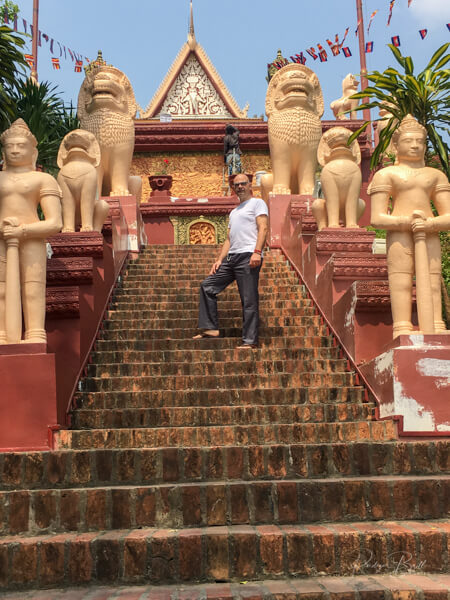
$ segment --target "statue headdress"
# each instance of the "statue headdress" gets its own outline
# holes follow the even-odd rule
[[[408,114],[407,116],[403,118],[398,127],[392,137],[394,145],[397,143],[399,138],[402,133],[412,132],[416,132],[421,134],[425,140],[427,136],[427,132],[426,128],[417,121],[412,115]]]
[[[25,137],[31,140],[35,148],[37,145],[37,141],[34,135],[33,135],[25,121],[23,119],[19,118],[6,130],[0,135],[0,141],[3,145],[7,139],[14,136],[16,137],[19,136]]]

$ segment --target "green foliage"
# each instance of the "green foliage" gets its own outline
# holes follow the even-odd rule
[[[19,8],[17,4],[16,4],[10,0],[2,0],[0,3],[0,21],[9,24],[5,21],[12,21],[19,12]]]
[[[74,107],[67,107],[57,92],[57,87],[50,87],[50,82],[43,82],[37,85],[29,79],[17,83],[16,88],[10,93],[14,106],[14,114],[12,120],[23,118],[38,141],[38,164],[46,171],[56,175],[58,169],[56,161],[59,146],[64,136],[70,131],[80,127]]]
[[[375,149],[371,158],[371,167],[375,169],[389,145],[391,138],[399,123],[407,114],[411,114],[427,129],[428,139],[434,152],[438,157],[444,171],[449,177],[449,146],[443,141],[440,130],[449,133],[450,117],[450,69],[445,67],[450,62],[449,43],[445,43],[434,53],[424,70],[414,76],[414,66],[411,57],[404,57],[396,46],[389,45],[393,55],[402,68],[403,74],[391,67],[382,72],[374,71],[367,75],[370,85],[363,91],[354,94],[351,98],[370,100],[358,106],[356,110],[372,109],[376,108],[388,111],[393,117],[380,117],[377,121],[387,121],[386,127],[381,131],[378,145]],[[369,125],[370,121],[366,121],[362,127],[351,136],[349,144]]]
[[[22,50],[25,42],[21,36],[13,31],[8,26],[0,26],[0,132],[8,127],[14,115],[14,104],[10,94],[14,89],[18,80],[24,75],[28,67],[23,55]]]

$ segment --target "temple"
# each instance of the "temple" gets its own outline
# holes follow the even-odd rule
[[[450,186],[444,173],[425,165],[426,130],[408,115],[393,140],[398,162],[371,175],[369,164],[373,144],[365,131],[348,146],[349,135],[361,127],[362,120],[321,120],[325,99],[318,76],[305,65],[284,60],[280,50],[268,69],[267,118],[251,118],[239,107],[196,39],[191,0],[188,38],[145,111],[136,106],[132,84],[125,74],[99,57],[86,73],[77,105],[82,128],[64,139],[59,150],[61,201],[56,180],[35,169],[36,141],[20,122],[2,134],[4,166],[0,186],[0,596],[13,600],[70,598],[256,600],[448,599],[450,530],[448,519],[450,340],[441,312],[439,233],[450,228]],[[269,226],[259,284],[259,346],[241,347],[242,305],[235,283],[219,296],[220,336],[196,338],[199,286],[215,263],[227,234],[230,211],[240,204],[239,191],[249,183],[241,174],[236,186],[224,169],[223,140],[228,123],[239,129],[243,170],[269,208]],[[38,338],[29,318],[38,275],[46,326]],[[388,230],[388,247],[369,224],[383,225]],[[21,159],[14,146],[19,143],[28,151]],[[36,218],[39,201],[46,220]],[[21,340],[22,308],[26,333]]]

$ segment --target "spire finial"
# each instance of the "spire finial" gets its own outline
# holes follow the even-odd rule
[[[190,0],[190,20],[189,24],[188,41],[189,46],[190,46],[192,50],[196,45],[195,33],[194,28],[193,11],[193,7],[192,0]]]

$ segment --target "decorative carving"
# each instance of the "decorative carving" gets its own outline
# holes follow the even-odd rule
[[[79,317],[80,312],[79,301],[79,289],[78,285],[73,287],[48,287],[46,295],[46,311],[47,317],[61,317],[74,318]]]
[[[232,116],[228,110],[220,96],[212,84],[206,73],[198,61],[194,54],[191,54],[185,63],[179,75],[170,89],[160,111],[174,116],[186,118],[199,118],[210,117],[231,118]]]
[[[375,281],[356,281],[354,284],[356,288],[356,295],[357,299],[356,310],[362,312],[369,312],[375,309],[379,310],[388,311],[390,308],[390,300],[389,285],[386,280],[380,281]]]
[[[48,242],[52,245],[53,257],[72,256],[87,256],[95,258],[103,256],[103,238],[101,234],[96,232],[88,232],[84,233],[68,233],[55,235],[48,238]]]
[[[227,236],[228,228],[228,217],[216,215],[210,216],[206,220],[202,214],[200,218],[195,216],[184,217],[180,216],[169,217],[174,227],[174,245],[184,245],[205,243],[212,244],[223,244]],[[202,235],[205,239],[209,239],[212,241],[198,241]],[[212,239],[211,232],[214,231],[214,240]],[[191,228],[194,227],[193,232],[191,238]]]
[[[358,104],[358,100],[351,100],[349,97],[357,92],[359,83],[355,76],[349,72],[342,82],[342,94],[341,98],[334,101],[330,104],[330,106],[337,120],[341,120],[356,119],[357,117],[355,110]],[[342,112],[347,110],[352,110],[350,117]]]
[[[373,278],[386,280],[387,276],[387,262],[385,256],[377,255],[371,255],[355,256],[347,254],[341,255],[334,253],[332,258],[333,270],[333,279],[360,279],[362,278],[369,279]]]
[[[56,285],[69,282],[74,284],[91,283],[93,279],[93,259],[90,257],[59,257],[47,260],[47,284]]]
[[[317,149],[322,133],[320,118],[323,114],[324,107],[321,86],[315,73],[306,66],[298,64],[289,64],[278,71],[272,78],[269,84],[266,97],[266,113],[268,117],[268,128],[270,151],[273,170],[273,175],[262,176],[263,198],[270,192],[274,194],[312,194],[314,187],[317,162]]]
[[[203,221],[197,221],[199,222],[192,223],[189,228],[189,243],[192,245],[211,244],[217,244],[216,237],[216,230],[213,224],[209,222]]]
[[[338,230],[323,230],[316,235],[316,252],[319,254],[331,254],[335,252],[364,252],[370,254],[372,253],[372,246],[375,233],[361,229],[340,229]]]

